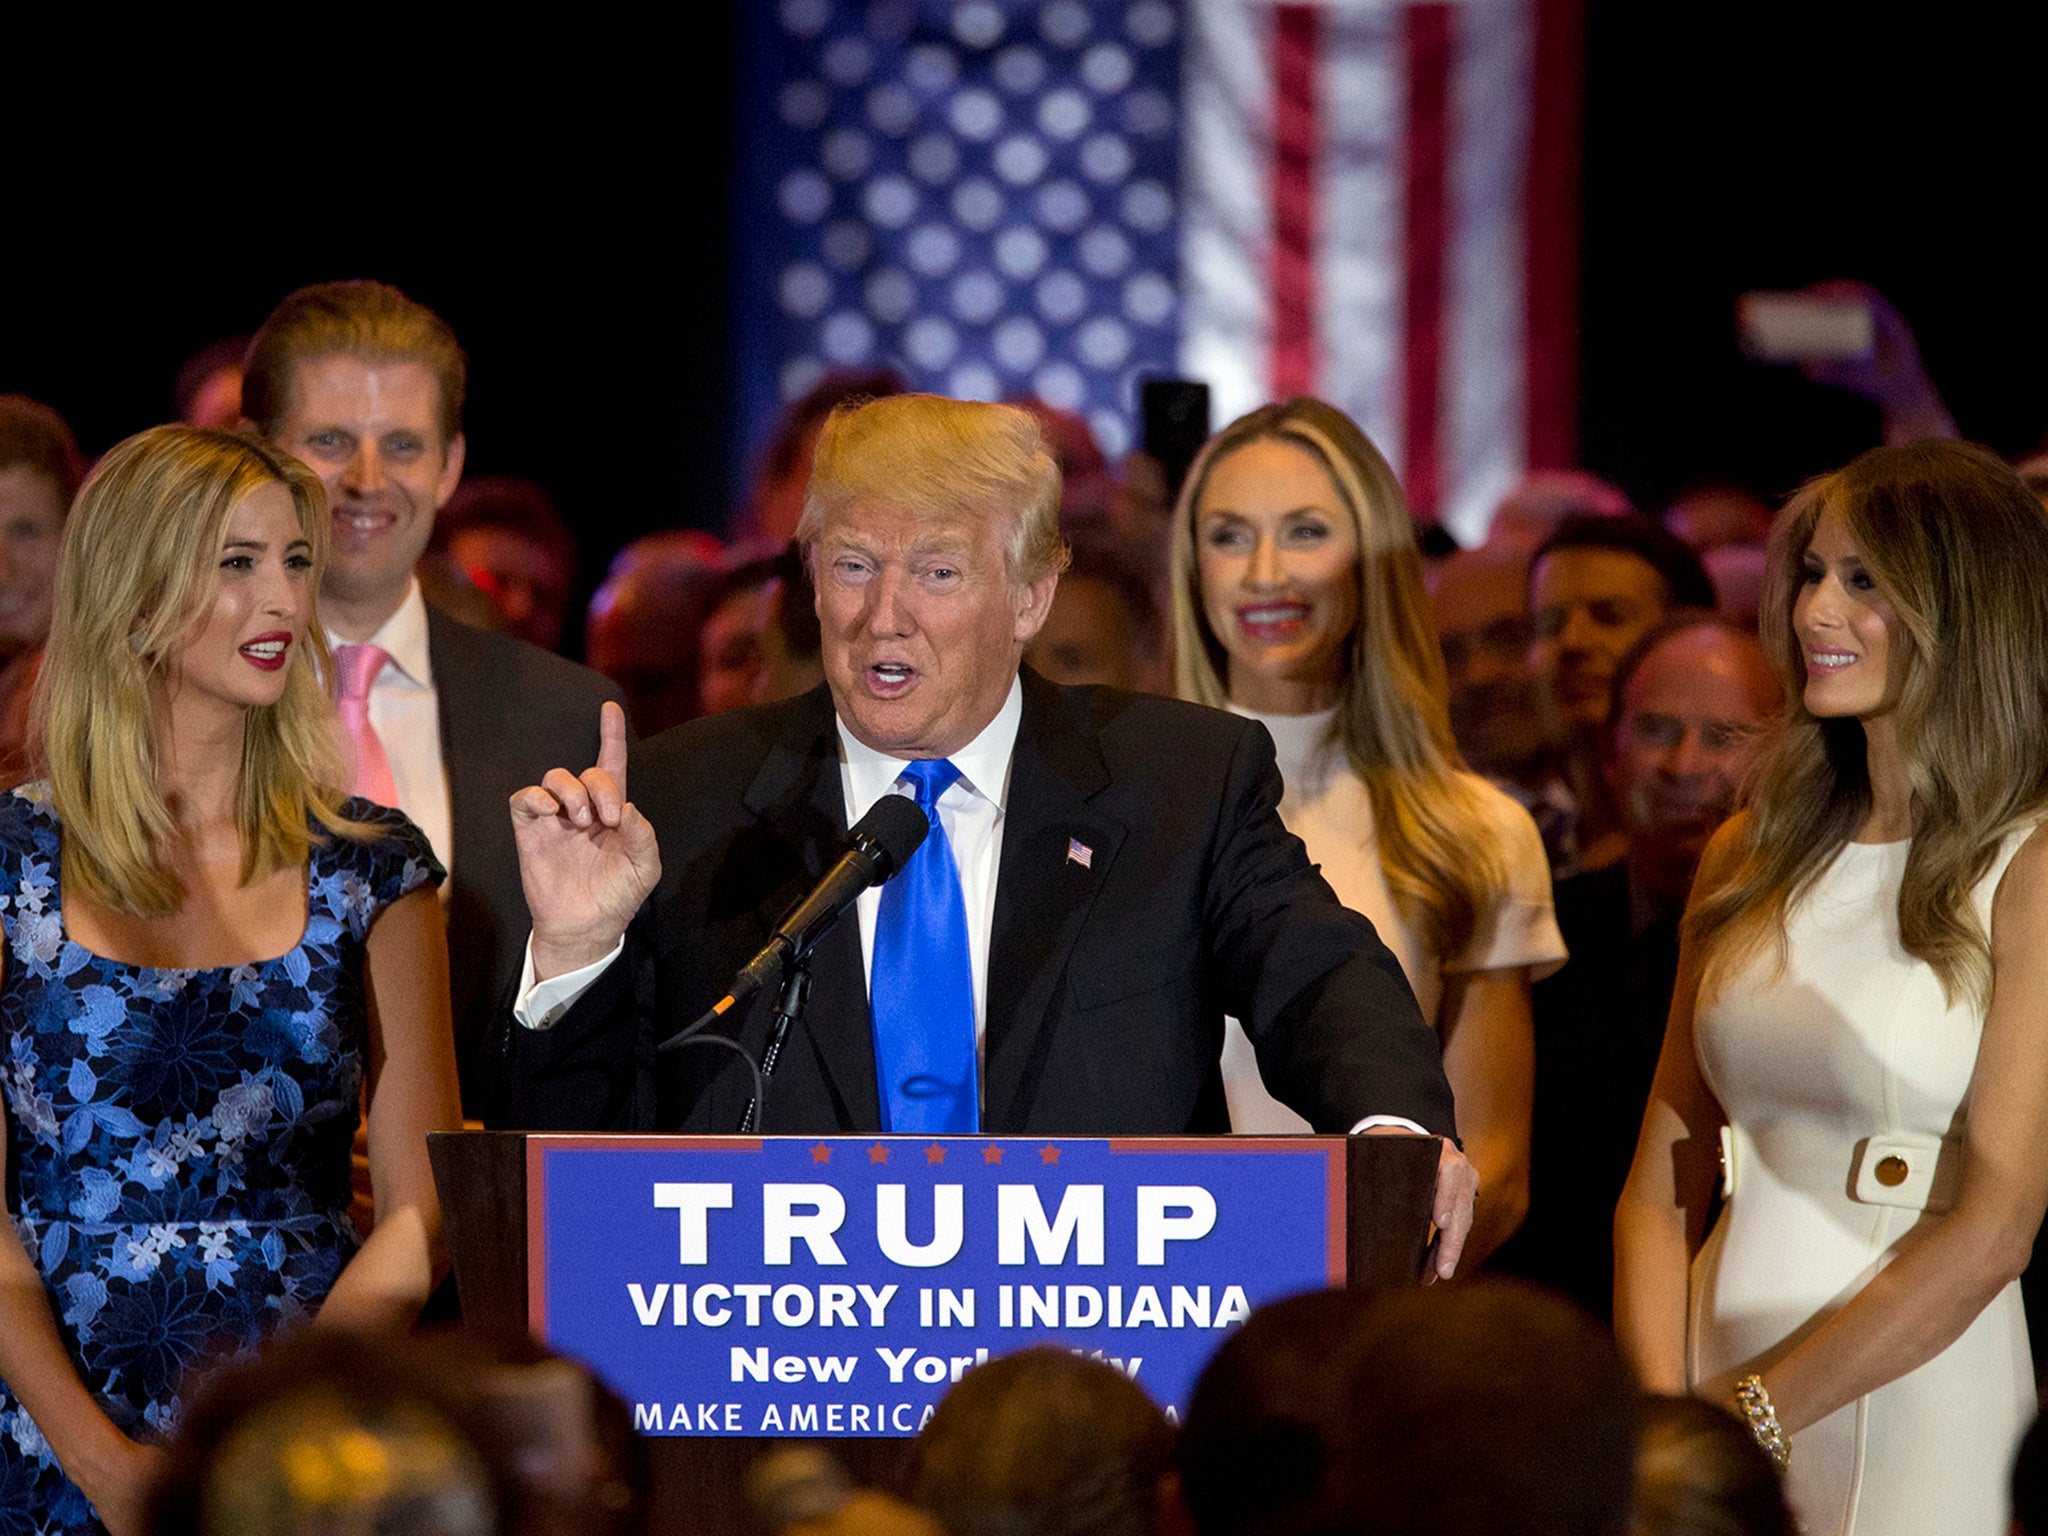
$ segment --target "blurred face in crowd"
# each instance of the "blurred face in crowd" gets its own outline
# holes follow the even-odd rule
[[[1633,553],[1613,549],[1573,547],[1554,550],[1537,563],[1530,580],[1529,603],[1535,637],[1529,653],[1545,725],[1554,746],[1564,747],[1586,741],[1605,723],[1610,703],[1612,678],[1618,662],[1632,644],[1663,617],[1670,604],[1664,578],[1649,563]]]
[[[800,520],[809,483],[815,448],[825,422],[822,417],[807,430],[790,466],[783,474],[764,480],[757,489],[751,510],[754,535],[764,541],[783,543],[794,537]]]
[[[218,587],[200,629],[171,656],[173,700],[205,699],[242,707],[273,704],[282,697],[293,652],[303,644],[311,601],[312,557],[289,489],[273,482],[251,490],[231,509],[218,562]]]
[[[700,599],[684,580],[661,580],[659,574],[642,568],[610,579],[593,595],[587,624],[585,653],[587,664],[621,686],[634,731],[646,737],[693,717],[697,702],[696,652],[685,639],[689,626],[698,621]]]
[[[996,716],[1012,686],[1025,648],[1044,623],[1058,578],[1048,575],[1028,584],[1012,579],[1002,538],[1014,513],[1000,508],[944,520],[864,496],[825,516],[813,558],[825,673],[840,717],[859,741],[877,751],[908,758],[944,757],[967,745]]]
[[[54,579],[66,509],[58,484],[28,464],[14,464],[0,470],[0,659],[42,646],[49,630]]]
[[[515,529],[484,524],[462,528],[446,542],[451,557],[472,583],[490,599],[507,632],[549,651],[558,647],[564,625],[569,594],[570,574],[547,546]]]
[[[1757,641],[1711,626],[1699,626],[1667,637],[1642,658],[1623,689],[1603,768],[1635,853],[1647,849],[1694,868],[1711,834],[1731,812],[1736,795],[1761,746],[1762,730],[1779,703],[1778,687]]]
[[[1025,654],[1030,665],[1048,680],[1065,685],[1098,684],[1133,690],[1157,685],[1153,670],[1143,652],[1134,620],[1118,590],[1110,582],[1069,572],[1061,578],[1046,622]]]
[[[700,646],[699,713],[719,713],[754,703],[764,663],[762,639],[776,585],[770,581],[731,593],[714,608],[703,624]]]
[[[1803,559],[1801,583],[1794,601],[1793,626],[1807,667],[1803,704],[1814,716],[1872,719],[1888,714],[1896,705],[1904,685],[1908,648],[1892,604],[1879,592],[1856,547],[1845,521],[1830,508],[1820,515]]]
[[[1668,529],[1701,554],[1727,545],[1760,544],[1769,536],[1772,514],[1769,505],[1749,492],[1733,486],[1708,486],[1686,493],[1672,503],[1662,518]]]
[[[279,444],[314,469],[330,492],[333,540],[323,586],[329,623],[347,639],[365,639],[397,608],[432,531],[434,515],[453,493],[461,477],[464,440],[442,441],[439,386],[431,369],[413,362],[373,363],[343,354],[304,360],[294,367],[288,412],[277,433]]]
[[[237,364],[215,370],[205,378],[193,395],[185,413],[185,423],[195,427],[234,431],[241,419],[242,369]]]
[[[1322,463],[1303,447],[1269,438],[1237,448],[1211,467],[1193,514],[1204,617],[1227,653],[1229,697],[1241,707],[1277,714],[1306,713],[1333,706],[1343,679],[1349,637],[1360,616],[1359,535],[1354,518]]]
[[[1454,554],[1441,564],[1432,581],[1432,609],[1447,671],[1451,725],[1461,751],[1475,771],[1515,778],[1544,753],[1546,743],[1527,656],[1532,631],[1526,609],[1526,559],[1512,550],[1485,548]]]

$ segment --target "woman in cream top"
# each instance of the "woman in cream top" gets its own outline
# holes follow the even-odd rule
[[[1448,726],[1444,669],[1427,611],[1405,499],[1387,463],[1349,418],[1319,400],[1299,399],[1253,412],[1217,434],[1191,468],[1176,515],[1172,604],[1177,691],[1262,721],[1274,738],[1285,789],[1280,811],[1344,903],[1368,917],[1402,965],[1423,1013],[1439,1030],[1465,1148],[1481,1179],[1468,1257],[1479,1260],[1513,1232],[1526,1209],[1534,1066],[1528,983],[1564,961],[1540,837],[1525,810],[1462,765]],[[1226,1037],[1223,1074],[1237,1131],[1301,1131],[1308,1125],[1264,1090],[1249,1042],[1233,1023]]]

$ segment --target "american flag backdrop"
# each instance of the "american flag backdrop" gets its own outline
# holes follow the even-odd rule
[[[1273,397],[1318,393],[1356,417],[1398,468],[1415,504],[1469,542],[1525,469],[1567,465],[1575,448],[1576,139],[1581,0],[871,0],[753,0],[747,20],[737,326],[742,425],[756,443],[778,408],[833,368],[893,366],[920,388],[982,400],[1035,396],[1083,416],[1112,457],[1136,446],[1138,379],[1186,375],[1211,384],[1217,425]]]

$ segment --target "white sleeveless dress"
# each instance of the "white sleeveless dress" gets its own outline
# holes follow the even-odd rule
[[[1716,989],[1696,1025],[1700,1066],[1732,1123],[1725,1143],[1730,1197],[1692,1272],[1687,1364],[1693,1381],[1722,1389],[1753,1369],[1764,1372],[1869,1281],[1917,1224],[1941,1220],[1959,1178],[1967,1092],[1982,1030],[1983,1013],[1967,999],[1950,1008],[1932,969],[1899,947],[1897,902],[1910,844],[1847,845],[1789,917],[1787,965],[1776,975],[1765,955]],[[1953,1344],[1932,1361],[1794,1435],[1788,1491],[1805,1536],[2002,1536],[2008,1529],[2006,1486],[2012,1454],[2034,1411],[2034,1385],[2019,1284],[2008,1285]],[[2030,828],[2012,833],[1973,896],[1987,933],[1996,886]]]

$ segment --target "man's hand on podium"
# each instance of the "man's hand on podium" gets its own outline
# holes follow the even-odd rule
[[[1452,1278],[1471,1228],[1478,1185],[1477,1171],[1454,1142],[1443,1138],[1431,1218],[1438,1234],[1433,1268],[1424,1278],[1426,1283]],[[1412,1136],[1416,1133],[1397,1126],[1381,1125],[1362,1132],[1366,1135]]]
[[[523,888],[532,921],[532,952],[536,982],[597,962],[612,951],[640,906],[661,878],[661,863],[654,829],[627,797],[627,756],[624,713],[615,702],[602,706],[599,762],[578,776],[561,767],[548,771],[541,785],[524,787],[511,797],[510,808]]]

